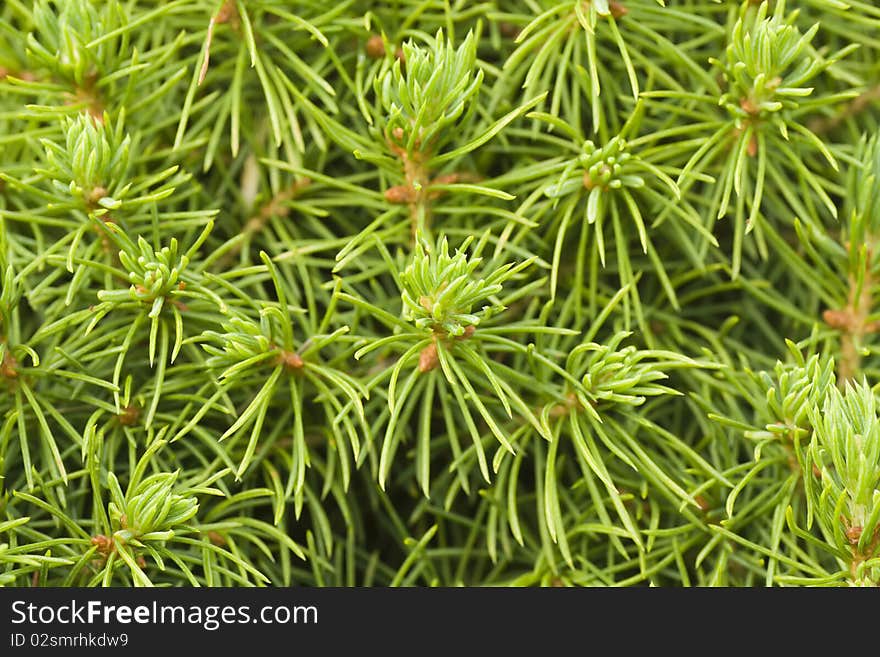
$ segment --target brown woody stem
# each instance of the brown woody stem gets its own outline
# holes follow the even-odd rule
[[[865,337],[880,330],[880,323],[868,321],[872,310],[872,297],[873,287],[876,281],[871,269],[869,256],[861,287],[859,289],[857,276],[851,272],[849,279],[849,293],[846,307],[842,309],[829,309],[823,312],[823,318],[828,325],[839,330],[841,334],[840,358],[837,364],[839,382],[841,386],[855,378],[861,367],[861,346]],[[866,243],[871,244],[870,238],[866,238]]]

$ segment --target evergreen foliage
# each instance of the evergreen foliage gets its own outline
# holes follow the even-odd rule
[[[340,0],[6,0],[0,14],[0,586],[288,586],[435,585],[880,586],[880,303],[880,8],[865,0]]]

